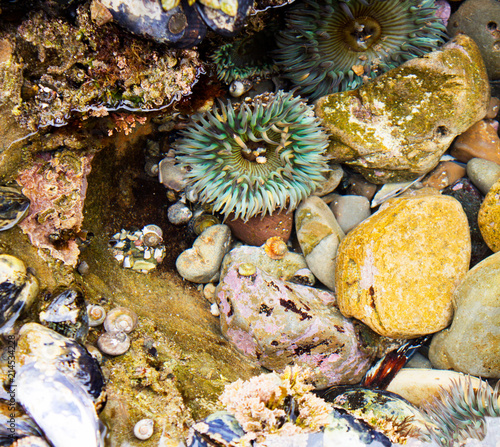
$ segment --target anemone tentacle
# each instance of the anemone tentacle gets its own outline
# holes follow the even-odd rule
[[[219,212],[226,218],[230,215],[246,220],[257,214],[272,214],[274,210],[294,209],[324,181],[328,166],[323,153],[328,144],[326,134],[321,127],[310,106],[291,94],[281,91],[264,97],[257,97],[252,104],[243,103],[236,111],[231,104],[221,103],[208,113],[194,115],[191,124],[174,144],[177,161],[188,169],[187,176],[202,203],[211,204],[214,211]]]
[[[337,0],[303,0],[293,4],[287,16],[286,27],[277,37],[277,49],[275,53],[275,60],[282,68],[286,77],[298,88],[300,93],[313,100],[334,92],[357,88],[366,79],[373,78],[390,69],[398,66],[405,61],[425,54],[436,49],[447,40],[446,29],[442,22],[435,14],[434,0],[352,0],[348,2]]]

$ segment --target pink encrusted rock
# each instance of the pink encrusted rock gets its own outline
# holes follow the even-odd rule
[[[29,214],[19,225],[25,234],[27,234],[32,244],[38,248],[47,249],[51,256],[62,261],[66,264],[75,267],[78,261],[79,249],[75,239],[81,230],[83,218],[83,207],[86,194],[87,184],[86,176],[90,173],[93,154],[80,155],[69,150],[57,151],[54,155],[46,154],[40,155],[35,161],[31,167],[21,172],[16,180],[22,188],[23,194],[30,199],[30,205]],[[41,249],[40,254],[46,256],[45,252]]]
[[[312,379],[315,387],[319,389],[338,384],[353,384],[360,381],[374,359],[377,348],[364,342],[361,335],[371,331],[361,323],[342,316],[336,306],[335,295],[330,292],[279,280],[249,264],[235,264],[227,272],[220,282],[216,290],[216,296],[221,315],[221,329],[225,337],[230,341],[242,352],[255,360],[264,367],[281,373],[286,366],[293,364],[310,367],[314,373]]]

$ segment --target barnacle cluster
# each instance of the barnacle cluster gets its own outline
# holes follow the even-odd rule
[[[91,20],[89,10],[80,7],[74,25],[62,19],[49,17],[42,12],[34,12],[15,29],[0,33],[0,48],[6,63],[0,62],[0,91],[3,98],[8,99],[14,115],[20,124],[31,130],[50,125],[61,126],[75,113],[82,113],[86,116],[103,116],[120,107],[124,107],[130,110],[152,110],[164,108],[190,94],[192,85],[197,82],[201,67],[197,52],[190,50],[173,50],[159,51],[154,47],[154,43],[135,39],[131,36],[114,34],[104,27],[99,27]],[[32,64],[23,64],[25,60],[37,61]]]
[[[301,99],[283,91],[255,99],[251,104],[244,103],[236,110],[230,105],[223,104],[206,113],[194,115],[192,122],[175,144],[178,161],[189,170],[187,176],[197,193],[200,202],[211,205],[214,211],[219,212],[227,218],[230,214],[235,218],[247,219],[258,214],[271,214],[277,209],[295,210],[301,200],[309,196],[323,180],[328,168],[323,153],[327,145],[327,138],[310,108]]]
[[[313,99],[341,90],[355,89],[366,79],[372,78],[408,60],[434,50],[446,40],[446,29],[441,21],[435,14],[434,0],[352,0],[348,2],[340,0],[304,0],[294,4],[288,13],[286,27],[277,38],[276,62],[283,68],[285,75],[298,88],[300,93]]]

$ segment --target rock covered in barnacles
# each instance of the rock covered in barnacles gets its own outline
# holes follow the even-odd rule
[[[39,287],[38,281],[34,275],[29,271],[21,260],[13,256],[6,254],[0,254],[0,333],[6,333],[11,329],[14,323],[24,309],[28,309],[34,301],[38,293]]]
[[[465,35],[459,35],[439,49],[423,57],[410,60],[356,90],[332,94],[318,99],[315,111],[331,134],[328,153],[335,162],[346,162],[360,172],[370,181],[376,183],[396,182],[412,179],[431,170],[437,163],[454,138],[486,115],[490,92],[486,70],[478,48],[474,41]]]
[[[29,214],[19,225],[28,236],[32,244],[39,248],[47,249],[51,256],[75,268],[79,254],[79,249],[75,240],[79,235],[83,218],[83,208],[87,187],[87,182],[86,178],[91,169],[90,163],[94,155],[79,155],[69,150],[63,150],[45,158],[39,157],[32,166],[19,173],[17,181],[23,188],[23,192],[31,201]],[[45,257],[44,250],[39,251]]]
[[[468,270],[471,250],[469,228],[467,218],[459,202],[450,196],[434,195],[393,198],[386,202],[378,211],[349,232],[340,244],[337,255],[336,290],[340,310],[345,316],[359,319],[381,335],[394,338],[411,338],[436,332],[446,327],[452,319],[452,294]]]
[[[259,364],[271,370],[282,371],[290,363],[313,368],[314,374],[311,379],[316,388],[323,388],[334,384],[359,382],[371,363],[377,348],[364,341],[364,335],[371,333],[364,325],[343,317],[335,305],[335,296],[329,292],[279,280],[259,269],[253,263],[232,264],[216,289],[216,297],[221,313],[221,329],[224,336],[246,355],[257,360]]]
[[[153,42],[116,32],[112,26],[98,26],[90,19],[88,3],[77,8],[75,20],[71,23],[60,18],[49,17],[41,12],[35,12],[10,35],[0,45],[10,51],[11,55],[4,65],[6,76],[0,78],[0,92],[3,98],[7,98],[16,120],[23,126],[33,131],[40,127],[51,125],[58,126],[64,125],[71,116],[82,113],[87,116],[104,116],[121,107],[137,110],[147,110],[164,108],[190,94],[192,85],[197,81],[202,69],[197,53],[192,50],[159,50]],[[21,61],[36,59],[38,64],[25,64]],[[14,47],[10,40],[18,42]]]

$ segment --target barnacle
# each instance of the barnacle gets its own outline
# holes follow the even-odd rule
[[[337,0],[304,0],[294,4],[287,16],[286,28],[277,37],[276,61],[283,68],[285,75],[298,88],[300,93],[314,99],[334,92],[356,88],[366,79],[374,77],[408,60],[434,50],[446,40],[446,29],[441,21],[435,14],[434,0],[352,0],[348,2]]]
[[[189,170],[187,176],[196,192],[201,203],[211,204],[214,211],[219,212],[227,218],[231,213],[234,218],[240,217],[245,220],[258,214],[271,214],[277,209],[294,210],[302,200],[310,195],[323,180],[328,168],[323,153],[327,145],[327,137],[313,114],[312,109],[297,97],[279,90],[276,94],[256,98],[252,104],[243,103],[236,111],[232,106],[221,103],[211,111],[195,115],[192,122],[175,143],[178,161]]]

